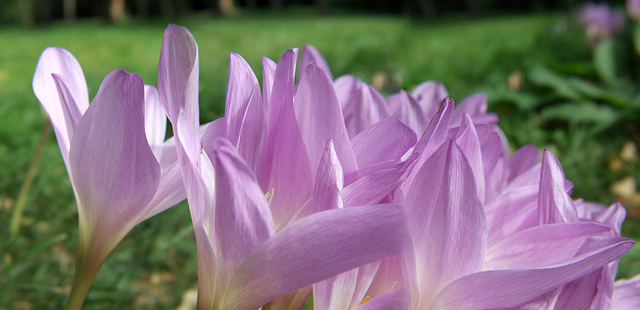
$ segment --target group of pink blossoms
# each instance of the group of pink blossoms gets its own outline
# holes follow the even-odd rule
[[[198,48],[192,35],[183,27],[171,25],[165,30],[158,71],[158,88],[144,84],[140,76],[118,69],[107,75],[91,105],[81,66],[67,50],[49,47],[42,53],[33,81],[34,91],[51,120],[77,200],[79,215],[79,243],[74,282],[67,303],[67,309],[80,309],[91,283],[109,253],[135,225],[187,198],[194,228],[198,254],[198,309],[298,309],[312,295],[315,309],[640,309],[640,277],[614,282],[618,260],[635,242],[619,235],[625,211],[621,204],[603,206],[570,198],[572,183],[567,180],[555,155],[528,145],[512,152],[497,124],[497,116],[488,112],[486,95],[471,95],[456,105],[441,83],[430,81],[385,98],[373,87],[350,75],[334,79],[324,59],[312,46],[304,46],[298,63],[298,49],[287,50],[277,62],[263,57],[262,86],[245,60],[232,52],[224,117],[200,126]],[[165,141],[167,117],[173,127],[173,137]]]

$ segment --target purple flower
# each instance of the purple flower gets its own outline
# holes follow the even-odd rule
[[[586,3],[582,8],[578,14],[578,21],[585,29],[588,40],[593,44],[601,42],[607,39],[617,32],[620,29],[624,22],[624,15],[618,12],[612,11],[607,4]]]
[[[588,304],[602,309],[615,295],[613,281],[618,258],[633,245],[633,241],[619,236],[619,226],[624,215],[619,205],[605,210],[570,199],[571,185],[565,178],[558,160],[550,152],[545,152],[540,164],[540,150],[530,145],[510,154],[508,146],[496,124],[497,116],[486,113],[486,96],[472,95],[455,109],[453,101],[447,98],[440,105],[437,97],[447,94],[443,86],[435,82],[424,82],[411,93],[401,92],[384,101],[371,99],[372,87],[363,93],[363,83],[352,77],[342,77],[334,82],[342,105],[346,123],[355,120],[354,135],[377,126],[388,111],[422,135],[411,151],[417,159],[402,178],[402,183],[387,200],[404,204],[412,242],[401,254],[351,270],[313,286],[315,308],[358,309],[453,309],[550,307],[554,303],[556,309],[586,308]],[[627,284],[622,291],[625,300],[618,303],[628,305],[635,301],[631,296],[637,289],[635,284]],[[316,63],[321,56],[316,51],[312,57]],[[582,222],[592,218],[599,222]]]
[[[321,280],[358,266],[398,252],[404,243],[406,232],[402,208],[394,205],[340,208],[334,189],[340,187],[341,170],[345,167],[339,159],[341,141],[325,140],[321,149],[307,149],[307,144],[301,144],[293,107],[293,69],[291,60],[295,50],[284,54],[271,79],[265,79],[266,83],[273,83],[267,105],[250,95],[257,90],[255,78],[241,58],[232,55],[226,117],[208,125],[202,138],[199,133],[198,118],[198,49],[193,37],[184,27],[170,26],[165,32],[158,74],[160,99],[173,126],[177,151],[196,236],[198,252],[198,309],[251,309],[258,308],[278,297],[306,287]],[[295,173],[308,177],[307,172],[294,170],[301,167],[299,161],[311,152],[317,160],[316,186],[310,203],[314,209],[327,211],[313,212],[291,223],[287,223],[305,202],[291,196],[296,193],[286,186],[301,188]],[[306,70],[295,100],[302,100],[310,87],[326,87],[328,78],[313,68]],[[268,158],[244,159],[252,155],[242,152],[257,147],[253,143],[261,136],[254,118],[260,118],[260,108],[264,108],[266,130],[265,149],[259,152]],[[260,184],[260,176],[253,171],[262,167],[254,163],[272,162],[270,171],[281,175],[263,174],[264,180],[275,187],[268,200]],[[279,216],[283,219],[281,228],[276,220]],[[294,203],[298,203],[295,209],[286,209]],[[298,145],[283,145],[294,140]],[[280,115],[276,120],[270,119],[270,115]],[[285,205],[274,208],[275,201]],[[287,153],[286,148],[301,153]],[[234,119],[238,115],[246,115],[241,119]],[[282,192],[289,196],[278,197]]]
[[[184,198],[184,191],[178,179],[179,168],[175,161],[175,151],[163,149],[165,119],[154,87],[144,85],[140,76],[121,70],[112,71],[104,80],[93,102],[89,106],[87,88],[80,65],[68,51],[58,48],[47,48],[43,53],[36,69],[33,82],[34,92],[50,117],[78,204],[79,221],[78,250],[74,283],[68,301],[69,308],[79,308],[92,281],[107,256],[125,235],[138,223],[172,206]]]
[[[630,17],[636,22],[640,22],[640,1],[636,0],[627,0],[626,3],[627,12]]]

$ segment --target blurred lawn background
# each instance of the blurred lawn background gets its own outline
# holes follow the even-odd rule
[[[19,237],[9,238],[9,223],[17,197],[37,147],[46,120],[31,87],[31,80],[40,53],[48,46],[64,47],[74,54],[82,66],[92,99],[106,74],[117,67],[139,73],[147,84],[155,85],[162,36],[168,22],[186,26],[193,34],[199,45],[201,123],[208,122],[223,115],[228,67],[228,52],[237,52],[246,59],[261,79],[261,56],[277,60],[286,49],[312,43],[322,52],[336,77],[349,73],[371,83],[374,75],[384,76],[389,80],[382,93],[411,88],[424,80],[437,80],[444,83],[452,97],[458,101],[475,92],[489,93],[489,109],[499,113],[500,123],[513,148],[532,143],[538,147],[551,149],[562,162],[568,179],[574,182],[574,196],[609,205],[619,198],[610,191],[612,184],[626,177],[639,178],[639,169],[635,160],[620,161],[620,153],[626,142],[640,143],[637,127],[612,126],[594,136],[585,134],[590,124],[547,119],[536,109],[523,110],[496,98],[509,91],[508,78],[522,77],[521,86],[527,88],[527,72],[540,63],[549,65],[591,59],[583,33],[576,25],[573,14],[547,13],[520,15],[502,15],[476,20],[453,16],[420,22],[402,17],[379,15],[336,15],[317,18],[310,9],[280,14],[239,14],[226,18],[213,18],[209,15],[194,15],[168,20],[132,20],[116,26],[90,19],[27,30],[14,26],[0,28],[0,190],[0,309],[32,309],[61,308],[71,284],[77,239],[77,213],[71,186],[53,133],[49,132],[33,184],[30,188]],[[196,253],[188,207],[182,203],[140,224],[117,246],[100,271],[85,301],[86,309],[136,308],[140,309],[173,308],[179,304],[184,292],[196,287]],[[627,204],[629,216],[623,228],[623,235],[640,240],[640,211],[631,199]],[[636,247],[622,259],[618,277],[628,277],[640,271],[640,250]]]

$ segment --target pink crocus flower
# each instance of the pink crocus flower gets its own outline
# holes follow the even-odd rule
[[[428,189],[438,186],[433,173],[429,173],[428,181],[432,185],[413,188],[416,182],[426,182],[418,174],[439,148],[452,140],[468,162],[471,173],[461,180],[474,179],[476,196],[481,202],[477,208],[485,212],[486,228],[479,227],[472,233],[484,235],[487,241],[476,240],[456,249],[455,242],[447,244],[438,249],[432,249],[442,234],[416,246],[431,249],[415,262],[415,248],[399,256],[356,269],[314,285],[314,306],[323,309],[385,308],[402,309],[409,307],[417,309],[437,308],[434,299],[446,285],[459,282],[451,281],[464,263],[451,265],[455,272],[441,271],[447,264],[442,262],[434,269],[424,274],[421,265],[433,260],[433,254],[451,251],[455,257],[485,242],[475,258],[482,262],[482,268],[465,276],[472,279],[485,277],[490,270],[493,276],[510,274],[502,270],[512,270],[513,274],[536,276],[548,268],[571,269],[567,266],[543,266],[563,261],[568,262],[582,255],[581,262],[575,261],[568,264],[586,264],[595,257],[602,258],[585,273],[571,275],[566,273],[546,292],[539,290],[539,296],[528,295],[531,300],[514,301],[503,295],[500,307],[511,307],[518,303],[531,307],[555,304],[556,309],[581,308],[588,304],[601,308],[612,298],[616,259],[630,247],[632,242],[619,236],[619,226],[624,215],[620,215],[621,208],[612,207],[598,215],[598,225],[579,222],[589,214],[582,205],[573,202],[568,195],[571,185],[565,178],[557,159],[547,152],[541,165],[539,150],[532,146],[523,147],[510,157],[506,141],[496,124],[497,116],[486,113],[486,96],[479,94],[468,97],[455,110],[452,100],[439,101],[447,92],[441,84],[431,81],[419,85],[412,93],[401,92],[388,98],[386,107],[384,101],[370,98],[381,98],[373,88],[363,88],[364,83],[352,77],[340,77],[334,82],[340,96],[346,123],[352,122],[355,133],[378,122],[392,112],[422,136],[412,151],[420,156],[408,172],[392,201],[403,202],[409,206],[407,213],[410,224],[415,218],[415,224],[410,232],[414,238],[420,229],[430,229],[424,223],[447,223],[448,219],[414,214],[411,207],[411,193],[421,195]],[[629,305],[636,301],[631,297],[637,286],[633,280],[614,285],[621,288],[619,305]],[[464,286],[470,290],[476,290],[480,295],[468,296],[468,308],[487,302],[481,295],[485,292],[482,287]],[[312,47],[305,47],[307,62],[321,63],[326,71],[330,70],[318,52]],[[585,249],[596,239],[607,240],[611,245],[590,252]],[[548,253],[537,248],[541,246],[553,248],[554,244],[563,247],[566,252]],[[472,211],[453,210],[450,217],[473,215]],[[519,255],[537,257],[541,252],[548,260],[528,261]],[[444,200],[420,196],[419,203]],[[504,254],[523,251],[514,258],[505,258]],[[461,184],[449,184],[449,194],[457,196],[451,189]],[[451,227],[474,227],[452,223]],[[446,210],[447,206],[437,206],[435,210]],[[501,294],[487,290],[488,294]],[[466,199],[474,199],[470,193]],[[549,239],[539,242],[540,237]],[[468,200],[466,205],[474,205]]]
[[[319,208],[327,211],[312,213],[279,230],[275,221],[276,217],[251,166],[240,153],[252,145],[244,145],[245,137],[232,134],[235,129],[245,133],[252,125],[249,121],[237,123],[227,119],[233,117],[231,112],[224,118],[211,124],[202,138],[199,134],[198,117],[198,50],[194,39],[186,29],[178,26],[170,26],[165,32],[158,74],[160,99],[173,126],[177,150],[197,241],[199,265],[198,272],[198,309],[256,309],[278,297],[287,294],[344,271],[398,252],[403,244],[406,234],[402,209],[394,205],[371,207],[336,208],[336,200],[332,190],[321,191],[315,196]],[[316,176],[320,184],[338,184],[339,176],[337,142],[329,140],[320,152],[320,167]],[[276,73],[273,90],[275,95],[278,81]],[[295,165],[288,167],[281,165],[282,169],[294,169]]]
[[[144,85],[140,76],[121,70],[112,71],[104,80],[93,102],[89,105],[87,88],[83,73],[76,59],[66,50],[59,48],[46,48],[38,63],[33,82],[34,91],[51,120],[78,204],[79,222],[79,241],[74,281],[67,305],[69,309],[80,308],[91,283],[107,256],[119,242],[135,225],[183,200],[184,191],[178,179],[180,169],[175,160],[175,150],[163,148],[166,119],[160,106],[155,88]]]
[[[477,177],[478,171],[484,171],[481,137],[488,132],[475,127],[467,114],[458,129],[440,134],[430,134],[429,142],[435,143],[435,150],[427,152],[427,160],[417,160],[413,168],[419,170],[409,181],[408,190],[401,196],[404,203],[412,242],[398,258],[384,261],[378,268],[376,277],[368,282],[336,280],[332,284],[332,290],[313,290],[320,300],[329,300],[332,305],[343,305],[332,309],[377,308],[379,303],[394,309],[457,309],[514,308],[546,304],[558,296],[557,291],[566,285],[598,271],[627,251],[634,244],[631,240],[616,236],[609,225],[576,222],[577,212],[564,190],[565,180],[556,160],[550,153],[546,153],[542,165],[537,165],[539,184],[520,186],[522,180],[504,173],[510,180],[501,195],[492,199],[486,207],[476,184],[485,180]],[[529,173],[527,168],[536,169],[536,156],[528,148],[509,164],[513,172],[523,171],[523,177]],[[446,113],[454,103],[445,101],[429,127],[436,128],[443,123],[449,123],[453,113]],[[349,288],[345,283],[355,283],[355,294],[348,295],[338,293]],[[493,141],[493,149],[501,150],[502,142],[498,139]],[[530,197],[532,204],[517,201]]]
[[[593,44],[596,44],[609,38],[620,29],[624,22],[624,15],[618,12],[612,11],[607,4],[603,3],[604,4],[586,3],[578,13],[578,21],[585,29],[588,40]]]
[[[636,0],[627,0],[626,3],[627,12],[630,17],[636,22],[640,22],[640,1]]]

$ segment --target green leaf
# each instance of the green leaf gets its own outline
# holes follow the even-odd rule
[[[606,89],[600,86],[578,78],[569,78],[568,82],[575,90],[581,93],[584,97],[595,100],[599,101],[603,101],[611,104],[618,107],[623,107],[627,106],[631,104],[631,99],[623,94]]]
[[[640,24],[635,24],[633,25],[632,34],[632,38],[635,51],[637,55],[640,55]]]
[[[594,66],[599,76],[605,83],[610,84],[614,84],[617,76],[616,68],[615,53],[615,44],[613,39],[609,39],[602,42],[595,46],[593,53]]]
[[[553,89],[557,95],[563,98],[577,101],[584,99],[581,93],[576,90],[568,81],[568,80],[543,66],[536,66],[529,73],[529,79],[534,85]]]
[[[619,117],[619,112],[610,106],[606,105],[599,105],[594,102],[588,101],[584,101],[582,102],[573,102],[557,104],[544,109],[541,114],[543,118],[565,120],[571,122],[586,122],[600,125],[605,124],[613,124]]]
[[[516,92],[504,90],[505,91],[487,91],[486,93],[490,102],[495,103],[509,103],[515,105],[519,110],[526,111],[534,108],[544,103],[544,100],[532,94],[520,92]]]

